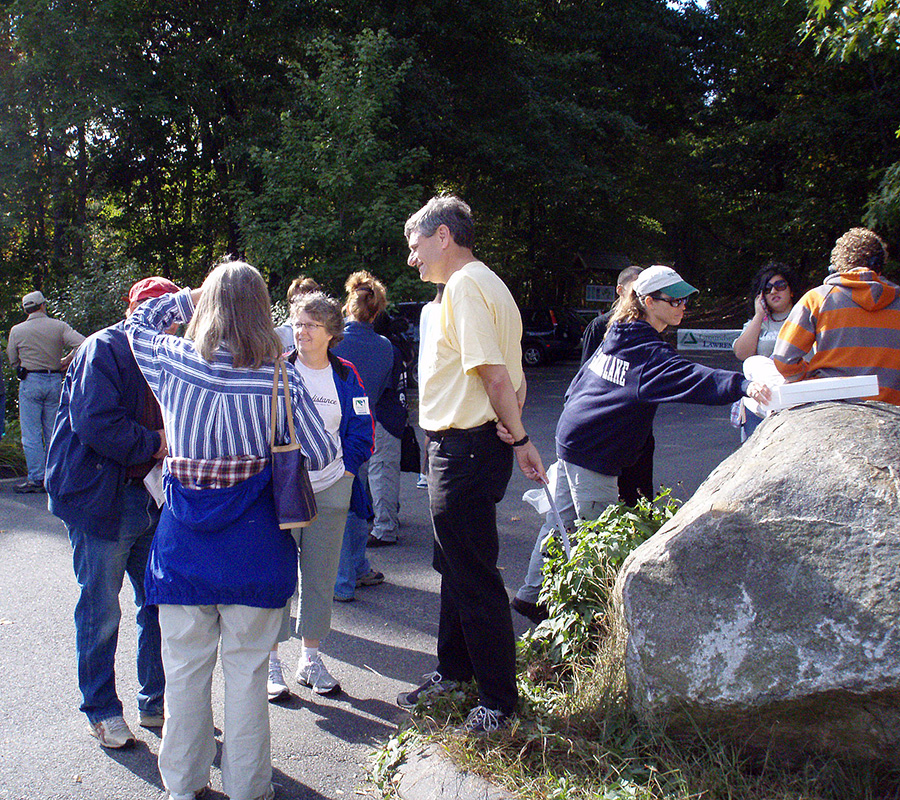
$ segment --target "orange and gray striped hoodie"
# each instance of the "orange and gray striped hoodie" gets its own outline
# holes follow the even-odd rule
[[[808,378],[840,377],[876,374],[879,384],[878,400],[900,405],[900,287],[871,270],[856,269],[830,275],[823,285],[806,293],[794,307],[780,330],[773,355],[776,366],[789,382]],[[812,357],[804,360],[812,350]]]

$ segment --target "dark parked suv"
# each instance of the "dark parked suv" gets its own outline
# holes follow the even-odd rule
[[[581,341],[585,326],[581,318],[573,310],[563,307],[524,308],[521,313],[523,324],[523,337],[522,341],[523,363],[527,366],[534,366],[554,360],[580,355]]]
[[[581,340],[585,325],[582,319],[572,310],[562,307],[525,308],[521,312],[523,324],[523,337],[522,341],[523,363],[527,366],[534,366],[554,360],[580,354]],[[419,340],[419,315],[426,302],[400,302],[395,305],[396,313],[408,321],[409,327],[404,335],[417,355]]]

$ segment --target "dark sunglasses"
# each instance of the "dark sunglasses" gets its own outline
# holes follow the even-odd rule
[[[688,297],[677,298],[673,298],[663,295],[654,293],[654,294],[649,295],[655,299],[666,302],[671,306],[675,308],[686,307],[688,301]]]
[[[766,284],[764,288],[764,294],[769,294],[776,291],[782,291],[788,288],[789,284],[785,279],[780,279]]]

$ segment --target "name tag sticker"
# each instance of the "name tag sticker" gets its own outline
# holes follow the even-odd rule
[[[363,397],[357,397],[353,399],[353,406],[355,414],[360,415],[370,415],[368,397]]]

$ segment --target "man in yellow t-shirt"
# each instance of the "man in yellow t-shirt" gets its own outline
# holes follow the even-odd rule
[[[523,474],[536,481],[547,480],[540,457],[520,421],[526,386],[521,361],[522,324],[518,308],[503,281],[473,255],[474,229],[469,206],[455,196],[434,197],[406,222],[405,231],[410,250],[409,265],[418,268],[421,280],[445,285],[438,319],[420,345],[419,420],[428,437],[428,487],[435,539],[434,567],[442,576],[436,671],[417,689],[399,694],[398,703],[406,707],[453,690],[460,681],[477,680],[480,703],[470,712],[464,728],[475,733],[492,731],[507,724],[516,707],[515,644],[508,598],[497,564],[499,549],[495,505],[503,498],[512,470],[513,453]]]

